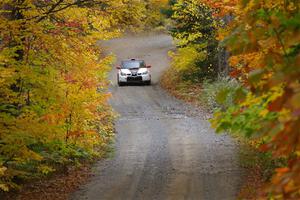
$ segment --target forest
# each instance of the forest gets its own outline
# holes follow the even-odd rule
[[[106,40],[120,36],[126,30],[136,31],[144,29],[148,26],[153,26],[160,21],[159,1],[83,0],[58,0],[54,1],[34,0],[5,0],[0,2],[0,117],[0,190],[7,191],[18,188],[20,180],[27,180],[53,173],[58,169],[68,165],[79,165],[82,160],[90,159],[103,156],[105,150],[112,140],[114,134],[113,129],[113,120],[116,114],[112,110],[107,101],[110,95],[107,90],[108,84],[107,74],[114,60],[113,55],[104,55],[102,48],[95,44],[100,40]],[[146,12],[146,8],[153,12]]]
[[[296,0],[169,0],[8,0],[1,0],[0,5],[0,191],[7,192],[22,187],[22,182],[45,177],[68,165],[79,165],[86,160],[93,160],[104,156],[114,139],[114,121],[117,116],[108,102],[110,96],[108,74],[116,59],[114,55],[106,55],[103,47],[96,41],[104,41],[120,37],[129,32],[133,33],[150,32],[154,30],[163,30],[173,37],[176,49],[169,52],[172,64],[160,81],[163,88],[180,99],[205,108],[214,115],[210,120],[211,126],[219,133],[228,133],[252,153],[243,164],[250,168],[250,176],[258,176],[261,182],[258,186],[253,183],[246,187],[244,193],[252,197],[240,197],[246,199],[300,199],[300,27],[300,2]]]

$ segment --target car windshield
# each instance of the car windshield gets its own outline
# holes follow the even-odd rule
[[[122,68],[125,69],[141,68],[145,67],[145,65],[144,61],[122,61]]]

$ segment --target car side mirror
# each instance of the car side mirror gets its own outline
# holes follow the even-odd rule
[[[149,65],[145,67],[150,68],[153,66]]]
[[[121,67],[120,66],[116,66],[116,69],[121,69]]]

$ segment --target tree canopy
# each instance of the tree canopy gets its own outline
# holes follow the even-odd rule
[[[147,10],[147,6],[156,8],[159,1],[115,0],[4,0],[0,2],[0,189],[5,191],[17,187],[16,180],[44,175],[55,171],[57,166],[73,163],[78,163],[81,159],[103,154],[103,149],[109,142],[113,134],[112,124],[113,114],[107,101],[110,95],[106,90],[108,85],[107,74],[113,61],[113,56],[105,56],[102,48],[96,45],[96,40],[107,40],[118,36],[126,29],[134,30],[144,28],[144,19],[149,15],[157,15],[157,9]],[[156,17],[147,23],[155,23]]]

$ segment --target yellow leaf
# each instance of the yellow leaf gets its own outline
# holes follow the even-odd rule
[[[5,184],[0,184],[0,189],[6,192],[10,190],[9,189],[7,185]]]
[[[265,109],[263,110],[258,114],[262,117],[266,117],[266,116],[269,112],[269,110]]]
[[[4,176],[4,174],[7,169],[7,168],[3,166],[3,167],[0,168],[0,177],[3,176]]]

